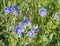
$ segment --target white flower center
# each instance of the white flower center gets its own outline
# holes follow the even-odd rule
[[[20,30],[17,31],[20,32]]]

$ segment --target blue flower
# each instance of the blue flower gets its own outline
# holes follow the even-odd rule
[[[31,37],[35,36],[34,30],[33,32],[32,30],[28,32],[27,35],[27,36]]]
[[[5,14],[7,14],[13,12],[14,12],[14,15],[17,16],[19,12],[19,9],[18,8],[14,6],[9,6],[11,7],[4,8]]]
[[[25,28],[29,26],[30,26],[30,21],[28,19],[24,19],[21,23]]]
[[[33,28],[34,32],[38,32],[39,31],[38,26],[34,26]]]
[[[8,7],[11,11],[9,12],[14,12],[15,8],[15,6],[10,6],[12,7]]]
[[[17,16],[19,13],[19,8],[15,7],[14,15]]]
[[[11,12],[12,11],[8,8],[4,8],[5,14],[7,14]]]
[[[41,16],[45,16],[47,13],[46,9],[45,8],[41,8],[40,10],[39,8],[39,13]]]
[[[15,31],[14,32],[19,35],[24,32],[24,28],[19,25],[18,24],[15,28]]]

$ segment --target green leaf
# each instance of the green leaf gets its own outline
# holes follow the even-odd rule
[[[50,40],[51,42],[53,38],[53,33],[52,33],[49,38]]]

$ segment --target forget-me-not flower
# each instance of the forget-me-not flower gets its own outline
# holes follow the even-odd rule
[[[45,16],[47,13],[46,9],[45,8],[41,8],[40,10],[39,8],[39,13],[41,16]]]
[[[38,32],[39,31],[38,26],[34,26],[33,28],[34,32]]]
[[[19,8],[15,7],[14,15],[17,16],[19,13]]]
[[[24,28],[22,26],[18,25],[15,27],[15,32],[14,30],[15,34],[21,35],[20,34],[24,32]]]
[[[7,14],[11,12],[10,8],[4,8],[5,14]]]
[[[7,7],[12,11],[9,12],[14,12],[15,8],[15,6],[9,6],[11,7]]]
[[[21,23],[25,28],[29,26],[30,26],[30,21],[28,19],[24,19]]]
[[[32,31],[28,31],[27,36],[30,37],[34,37],[35,35],[34,31],[30,30]]]

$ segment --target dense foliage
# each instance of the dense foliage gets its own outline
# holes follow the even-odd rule
[[[0,0],[0,46],[60,46],[60,0]]]

